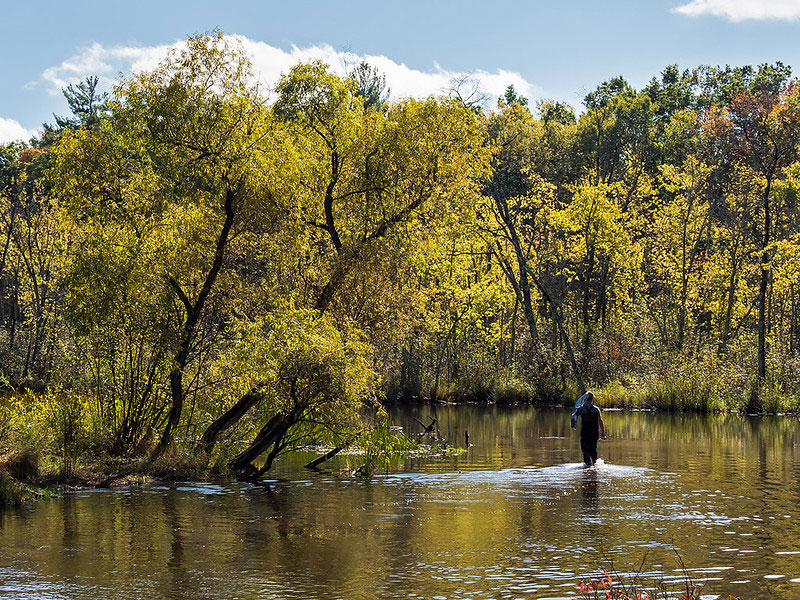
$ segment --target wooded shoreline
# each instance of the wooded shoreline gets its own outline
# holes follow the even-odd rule
[[[713,412],[786,413],[800,409],[800,92],[788,66],[667,68],[640,91],[615,76],[586,95],[582,114],[561,103],[541,100],[534,106],[510,87],[495,106],[480,105],[461,81],[438,98],[391,100],[380,72],[363,62],[341,77],[319,62],[297,64],[268,96],[255,82],[248,58],[235,40],[216,33],[194,36],[153,69],[124,79],[107,95],[94,77],[63,91],[72,110],[27,143],[0,147],[0,383],[10,394],[0,402],[0,452],[10,456],[34,448],[67,477],[82,456],[108,457],[109,461],[188,464],[202,472],[263,475],[280,455],[305,446],[360,446],[375,458],[405,445],[392,431],[382,404],[424,398],[559,403],[592,387],[602,405]]]

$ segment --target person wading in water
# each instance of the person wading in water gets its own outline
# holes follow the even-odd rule
[[[581,398],[585,398],[580,406],[576,408],[572,416],[572,425],[574,429],[576,425],[577,417],[581,417],[581,428],[580,433],[581,447],[584,462],[587,467],[595,464],[597,460],[597,445],[599,437],[606,438],[604,425],[600,410],[593,403],[594,398],[592,392],[588,392]]]

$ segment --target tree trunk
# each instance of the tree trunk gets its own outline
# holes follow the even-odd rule
[[[226,193],[225,202],[225,219],[216,244],[214,260],[196,300],[192,303],[175,279],[170,279],[170,283],[186,309],[186,320],[182,329],[181,340],[175,355],[175,367],[169,374],[171,398],[172,402],[165,429],[159,442],[152,454],[151,460],[157,457],[168,447],[179,424],[185,396],[182,379],[183,370],[186,366],[200,317],[206,301],[215,282],[222,265],[235,215],[234,208],[235,195],[234,191],[229,189]]]
[[[550,304],[552,317],[557,325],[563,339],[567,353],[576,382],[578,384],[581,395],[586,393],[586,388],[579,369],[569,338],[568,332],[564,326],[563,321],[557,306],[553,299],[542,283],[537,278],[535,281],[546,301]]]
[[[241,471],[251,464],[256,458],[262,454],[278,439],[283,436],[283,432],[289,427],[286,423],[287,416],[276,414],[262,428],[259,433],[250,445],[230,462],[231,468],[235,471]]]
[[[261,398],[262,394],[260,388],[253,388],[243,396],[230,408],[222,415],[211,423],[205,431],[199,444],[197,450],[209,454],[214,446],[218,435],[222,432],[236,424]]]
[[[514,290],[517,300],[523,306],[523,313],[525,317],[531,337],[532,342],[538,339],[538,330],[531,300],[527,261],[521,251],[521,246],[519,246],[519,239],[514,247],[518,265],[520,269],[520,276],[518,281],[510,264],[502,257],[500,248],[498,246],[497,253],[498,261],[507,279]]]
[[[770,270],[767,249],[771,241],[770,232],[770,227],[771,223],[769,197],[771,186],[771,177],[768,177],[763,198],[764,216],[764,231],[761,256],[760,258],[761,270],[761,279],[759,288],[758,309],[758,376],[761,381],[766,377],[766,316],[767,290]]]
[[[593,276],[594,268],[594,259],[595,251],[592,245],[587,252],[587,262],[582,279],[583,296],[582,299],[582,318],[584,329],[585,341],[585,345],[588,344],[590,320],[589,316],[590,310],[590,294],[591,280]]]
[[[523,312],[525,316],[531,336],[532,341],[536,341],[539,337],[535,314],[532,306],[528,264],[517,230],[515,221],[507,202],[507,198],[499,191],[495,189],[493,196],[496,213],[503,222],[508,238],[512,245],[519,270],[519,282],[513,275],[513,271],[508,263],[503,260],[502,255],[498,246],[497,255],[503,267],[506,276],[512,284],[523,307]]]
[[[510,324],[511,328],[510,337],[510,349],[509,358],[506,366],[510,366],[514,364],[516,352],[516,327],[517,315],[519,304],[519,299],[515,295],[515,301],[514,308],[512,312]]]
[[[327,461],[335,456],[345,448],[342,446],[337,446],[325,454],[311,461],[304,466],[303,468],[314,469],[320,464]]]
[[[727,292],[727,300],[723,325],[723,329],[718,349],[718,354],[723,354],[726,350],[731,328],[732,315],[738,281],[738,266],[737,255],[739,240],[737,235],[736,242],[732,248],[731,269],[728,289]]]
[[[462,313],[456,315],[455,319],[444,340],[441,348],[437,350],[437,358],[434,377],[434,385],[431,394],[431,399],[434,400],[438,398],[438,391],[442,365],[447,347],[455,332],[458,324],[471,305],[471,300],[464,309]]]
[[[562,335],[567,353],[575,379],[578,385],[581,395],[586,394],[586,388],[573,352],[568,333],[565,328],[561,317],[555,304],[551,302],[551,308],[554,320],[555,320]]]

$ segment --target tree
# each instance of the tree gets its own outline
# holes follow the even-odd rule
[[[501,107],[508,106],[515,103],[527,108],[528,106],[528,100],[526,97],[519,95],[513,85],[509,85],[506,89],[504,93],[500,98],[499,102]]]
[[[654,106],[647,94],[637,94],[623,78],[617,77],[603,83],[594,91],[586,95],[584,102],[587,110],[581,117],[578,124],[579,147],[590,177],[597,183],[609,184],[618,181],[626,181],[630,190],[635,190],[639,179],[643,173],[655,173],[656,155],[654,142],[656,130],[654,118]]]
[[[55,365],[57,352],[56,333],[60,326],[57,282],[62,272],[62,259],[70,229],[63,223],[63,208],[46,175],[50,158],[42,149],[13,145],[0,148],[0,254],[0,311],[6,335],[3,346],[3,375],[7,384],[13,388],[32,387],[40,390],[45,383],[50,369]]]
[[[714,105],[721,106],[730,106],[736,96],[746,94],[777,97],[791,77],[791,67],[779,62],[772,64],[763,63],[756,68],[750,65],[735,67],[729,65],[713,67],[707,65],[701,66],[694,70],[690,78],[692,85],[697,88],[697,100],[698,108],[707,108]]]
[[[355,95],[363,98],[364,109],[382,110],[387,105],[391,90],[386,85],[385,75],[381,74],[377,68],[364,61],[362,61],[348,73],[349,78],[355,82]]]
[[[522,308],[532,345],[539,346],[540,338],[536,307],[538,296],[549,306],[549,312],[561,338],[564,342],[575,379],[583,393],[585,388],[562,316],[560,303],[544,277],[550,266],[553,235],[551,220],[556,210],[556,188],[536,173],[532,165],[533,153],[528,150],[537,143],[537,126],[529,112],[518,104],[512,104],[490,120],[488,133],[495,148],[490,179],[484,182],[484,193],[488,201],[481,209],[478,221],[478,229],[493,253],[519,304]]]
[[[686,69],[682,74],[676,64],[667,66],[662,72],[660,80],[654,77],[642,92],[648,95],[657,108],[656,110],[659,120],[663,123],[667,123],[678,111],[694,108],[696,101],[691,73]]]
[[[74,312],[91,327],[101,323],[111,311],[124,319],[130,305],[118,305],[119,299],[131,299],[138,312],[143,312],[138,335],[153,351],[151,374],[168,369],[169,409],[156,454],[168,447],[179,425],[189,389],[198,385],[197,372],[186,382],[185,376],[192,365],[197,368],[226,319],[225,295],[236,287],[218,285],[233,269],[231,246],[247,240],[246,231],[258,230],[288,210],[278,203],[288,197],[278,192],[280,162],[292,152],[281,153],[281,135],[273,125],[256,88],[251,85],[248,59],[219,34],[190,37],[184,50],[172,52],[155,70],[138,74],[116,88],[109,119],[98,128],[69,132],[56,149],[56,179],[78,218],[84,222],[82,239],[75,247],[73,270],[91,272],[96,285],[84,287],[77,276],[71,279],[78,287]],[[116,268],[98,269],[104,262]],[[92,304],[105,310],[92,311]],[[112,248],[115,258],[108,260]]]
[[[686,334],[690,292],[696,290],[703,253],[709,250],[710,220],[708,194],[706,188],[710,169],[693,157],[688,157],[681,170],[669,164],[662,167],[663,186],[670,197],[665,200],[663,209],[656,215],[653,225],[653,242],[651,248],[654,280],[662,282],[672,304],[677,307],[676,323],[677,329],[675,344],[678,350],[683,350]]]
[[[73,128],[77,127],[92,128],[97,127],[108,108],[108,92],[99,92],[98,88],[99,80],[97,76],[89,76],[77,84],[69,84],[62,92],[74,117],[63,117],[55,116],[56,124],[61,128]]]
[[[629,219],[620,205],[628,195],[620,183],[613,185],[596,185],[584,184],[576,189],[571,202],[553,218],[565,235],[565,270],[573,274],[580,291],[579,312],[583,329],[584,343],[584,353],[588,353],[592,328],[596,322],[605,328],[612,303],[624,306],[629,304],[629,290],[637,284],[641,260],[631,236],[632,230],[628,223]]]
[[[363,402],[371,397],[375,377],[369,366],[369,345],[357,329],[346,329],[329,316],[320,317],[312,310],[295,308],[288,305],[245,327],[231,365],[239,365],[248,376],[249,390],[265,408],[256,419],[259,429],[248,446],[234,457],[231,464],[233,470],[246,478],[257,478],[270,469],[275,458],[286,451],[305,445],[328,443],[337,446],[348,445],[357,439],[363,429],[359,412]],[[251,464],[264,453],[267,459],[262,467],[255,469]],[[213,444],[215,437],[207,431],[203,443]],[[232,422],[219,430],[227,429]]]
[[[774,235],[773,229],[775,219],[772,192],[772,187],[784,168],[797,158],[800,139],[800,101],[797,84],[793,82],[777,94],[771,94],[775,86],[768,86],[754,94],[745,92],[734,95],[731,102],[730,119],[736,130],[738,143],[736,147],[739,159],[749,166],[762,177],[760,249],[761,277],[758,300],[758,363],[757,372],[760,379],[766,377],[767,295],[771,271],[772,246]]]
[[[295,66],[277,87],[279,96],[274,106],[275,114],[293,128],[299,144],[310,149],[304,156],[302,186],[306,192],[305,203],[306,217],[315,250],[311,257],[310,272],[320,273],[322,283],[313,300],[313,306],[321,312],[327,311],[341,288],[363,273],[362,269],[376,256],[377,249],[387,244],[403,243],[408,233],[415,234],[420,223],[433,221],[451,202],[464,202],[472,189],[471,175],[482,169],[485,150],[481,148],[479,130],[474,115],[455,102],[432,99],[422,101],[408,100],[394,105],[384,113],[356,111],[351,83],[328,72],[325,65],[319,62]]]
[[[550,123],[558,123],[562,125],[572,125],[576,123],[576,119],[574,109],[565,103],[547,100],[543,100],[536,104],[542,120],[546,125]]]
[[[472,173],[481,168],[483,152],[474,115],[454,102],[436,100],[399,102],[383,111],[363,110],[352,81],[334,76],[322,62],[297,65],[281,80],[273,112],[287,128],[295,146],[304,150],[298,157],[302,251],[297,254],[298,274],[294,296],[320,319],[320,328],[330,317],[342,324],[351,323],[369,329],[372,341],[385,348],[387,340],[399,340],[398,322],[412,278],[405,276],[439,222],[472,197]],[[218,434],[244,419],[259,402],[262,394],[253,386],[209,426],[204,436],[204,448],[211,448]],[[271,436],[263,437],[235,465],[240,469],[273,444]],[[286,410],[272,415],[275,424],[288,417]]]

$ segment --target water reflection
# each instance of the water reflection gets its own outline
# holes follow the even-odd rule
[[[694,578],[707,580],[707,592],[754,597],[796,598],[800,591],[800,434],[796,419],[746,419],[608,412],[604,416],[610,439],[599,447],[604,460],[594,468],[583,469],[577,437],[564,413],[526,408],[436,407],[397,412],[394,419],[412,432],[435,415],[441,435],[462,446],[468,430],[472,447],[463,455],[433,462],[411,457],[367,482],[345,476],[357,459],[343,456],[325,472],[310,473],[301,468],[307,456],[279,463],[274,480],[260,485],[164,484],[126,490],[74,494],[21,511],[0,513],[0,597],[7,598],[449,598],[575,598],[578,579],[596,576],[612,560],[619,571],[634,572],[646,550],[652,576],[680,579],[671,548],[679,547]]]
[[[581,487],[581,497],[583,500],[584,507],[589,508],[596,509],[598,503],[599,493],[597,468],[584,469]]]

